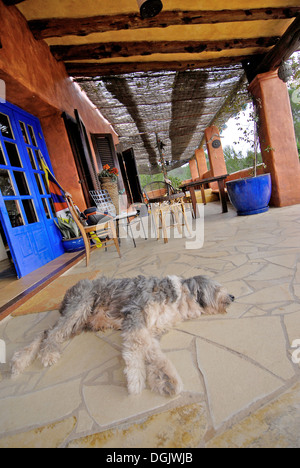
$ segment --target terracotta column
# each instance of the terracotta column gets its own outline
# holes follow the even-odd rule
[[[207,163],[204,150],[205,149],[201,148],[195,151],[195,155],[197,163],[199,176],[201,178],[203,178],[203,176],[208,170]]]
[[[256,101],[259,115],[259,134],[262,156],[263,160],[267,167],[265,171],[271,173],[272,181],[272,191],[271,204],[274,206],[286,206],[300,203],[300,166],[290,102],[287,87],[285,83],[279,79],[276,71],[257,75],[250,85],[249,90]]]
[[[216,139],[221,142],[221,139],[218,127],[214,126],[210,126],[205,131],[205,135],[208,153],[212,175],[213,176],[223,175],[227,173],[227,170],[223,152],[222,144],[217,148],[213,148],[213,143]]]
[[[190,169],[191,173],[191,176],[192,180],[195,180],[199,178],[198,168],[197,165],[197,161],[195,159],[191,159],[189,162]]]
[[[211,177],[216,176],[227,174],[227,170],[223,151],[222,144],[218,147],[214,148],[213,143],[215,141],[219,141],[221,144],[221,139],[218,127],[214,126],[210,126],[205,131],[205,136],[208,153],[210,165],[211,173]],[[209,185],[214,190],[218,190],[218,184],[219,183],[215,182]]]

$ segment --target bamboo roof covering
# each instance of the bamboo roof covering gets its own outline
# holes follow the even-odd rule
[[[231,67],[186,71],[138,72],[130,74],[107,77],[93,81],[82,82],[81,85],[94,103],[111,123],[119,136],[121,151],[133,147],[141,171],[154,172],[158,169],[157,164],[159,157],[157,146],[157,137],[163,143],[165,160],[173,168],[179,166],[188,161],[194,154],[195,149],[199,147],[204,134],[204,130],[210,125],[218,111],[222,108],[228,96],[239,86],[243,83],[244,72],[241,66],[236,65]],[[241,85],[240,94],[245,90]]]
[[[145,170],[156,171],[159,157],[156,136],[163,142],[165,158],[175,167],[182,164],[193,157],[195,149],[203,143],[204,130],[218,119],[221,124],[234,110],[233,102],[235,97],[245,96],[246,87],[245,70],[254,70],[276,49],[289,29],[299,18],[300,9],[299,0],[226,0],[163,0],[163,10],[157,17],[141,20],[136,0],[62,0],[2,0],[7,4],[15,4],[27,20],[30,28],[36,39],[46,41],[56,59],[64,62],[68,73],[77,81],[100,111],[111,123],[119,136],[121,151],[133,147],[139,166]],[[283,44],[280,57],[291,52],[287,44]],[[268,71],[276,62],[272,57],[272,63],[259,71]]]

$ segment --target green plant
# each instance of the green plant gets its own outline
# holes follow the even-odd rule
[[[72,217],[70,213],[65,213],[67,214],[67,218],[59,217],[58,216],[57,221],[58,222],[54,221],[57,227],[60,231],[64,239],[69,239],[81,237],[81,234],[79,229]]]

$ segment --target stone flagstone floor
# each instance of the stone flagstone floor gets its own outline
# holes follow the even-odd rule
[[[300,338],[300,206],[272,209],[266,214],[240,218],[230,209],[228,214],[221,214],[219,204],[212,203],[205,207],[205,241],[202,249],[185,250],[185,240],[173,238],[165,246],[162,241],[138,239],[136,250],[130,241],[122,240],[122,256],[120,260],[114,251],[93,251],[90,268],[82,261],[33,297],[0,324],[0,337],[7,345],[7,364],[0,364],[0,447],[95,447],[118,448],[249,447],[300,447],[300,403],[299,364],[293,362],[292,357],[300,358],[300,352],[290,346]],[[146,390],[139,396],[128,396],[123,373],[124,365],[121,356],[121,338],[119,332],[85,333],[67,343],[61,360],[53,368],[44,369],[39,362],[33,363],[24,374],[14,379],[9,376],[9,360],[15,350],[30,342],[35,334],[53,324],[57,320],[59,304],[66,290],[81,278],[95,278],[99,273],[113,277],[177,274],[186,277],[203,274],[214,278],[226,286],[236,299],[226,316],[204,316],[197,320],[180,324],[161,338],[161,345],[178,370],[184,382],[184,392],[175,398],[165,398]]]

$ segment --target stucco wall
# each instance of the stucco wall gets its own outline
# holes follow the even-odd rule
[[[74,109],[78,110],[88,132],[93,133],[112,133],[115,145],[118,143],[118,138],[110,125],[89,100],[86,95],[80,88],[67,74],[63,63],[58,63],[51,54],[48,45],[43,41],[36,41],[30,31],[26,21],[16,7],[7,7],[0,1],[0,79],[4,79],[6,86],[6,100],[16,105],[39,118],[42,126],[52,164],[57,178],[66,190],[70,191],[81,209],[85,206],[78,175],[61,114],[64,111],[74,118]]]

